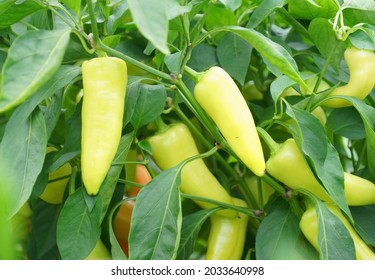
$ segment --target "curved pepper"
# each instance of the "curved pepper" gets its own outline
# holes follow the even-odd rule
[[[258,176],[264,175],[265,171],[265,162],[262,147],[251,112],[246,102],[237,86],[231,77],[221,67],[212,67],[200,77],[199,82],[195,85],[194,92],[195,98],[202,107],[213,120],[233,151],[254,174]]]
[[[271,155],[266,164],[267,172],[276,179],[292,189],[304,189],[309,191],[321,200],[329,202],[333,202],[329,195],[328,195],[315,177],[306,160],[293,138],[289,138],[284,143],[280,145],[279,149]],[[344,192],[348,205],[353,206],[357,206],[371,204],[375,204],[375,185],[371,182],[358,176],[345,172],[344,173]]]
[[[210,217],[211,227],[208,239],[208,245],[205,258],[208,260],[239,260],[241,259],[245,242],[248,219],[248,215],[240,212],[236,217],[232,218],[220,216],[214,213]],[[233,198],[233,201],[236,206],[243,207],[247,207],[246,203],[242,200],[237,198]]]
[[[110,253],[106,247],[105,246],[103,242],[99,239],[96,244],[94,248],[90,253],[85,259],[86,260],[112,260],[112,257]]]
[[[82,138],[81,143],[82,147],[81,160],[82,178],[88,194],[93,195],[97,194],[107,174],[116,153],[121,138],[124,107],[125,94],[127,82],[127,68],[126,64],[123,60],[112,57],[101,57],[84,62],[82,66],[82,74],[84,95],[82,109]]]
[[[354,47],[350,47],[345,50],[344,57],[349,69],[350,78],[348,83],[346,85],[338,87],[331,92],[329,96],[341,95],[342,96],[352,96],[357,98],[362,99],[366,98],[373,88],[375,84],[375,52],[368,50],[362,49],[358,49]],[[345,100],[337,98],[333,98],[335,99],[330,99],[323,102],[322,105],[335,108],[350,106],[351,104]]]
[[[342,213],[338,207],[330,204],[326,204],[329,210],[338,218],[339,218],[349,232],[353,240],[355,248],[356,255],[356,259],[361,260],[371,260],[375,259],[375,255],[373,251],[369,247],[361,238]],[[304,212],[300,221],[300,228],[304,235],[310,243],[314,246],[317,251],[320,251],[318,243],[318,219],[315,207],[311,207]]]
[[[152,156],[159,167],[163,170],[171,168],[188,158],[199,154],[198,150],[193,137],[190,132],[187,126],[181,123],[172,125],[166,130],[149,138],[148,140],[152,148]],[[181,183],[180,188],[181,192],[214,200],[233,205],[231,196],[226,191],[216,178],[207,167],[202,159],[197,159],[188,163],[182,168],[181,175]],[[236,215],[235,211],[227,209],[218,211],[220,214],[232,217]],[[212,208],[217,206],[210,203],[199,201],[195,202],[203,208]]]

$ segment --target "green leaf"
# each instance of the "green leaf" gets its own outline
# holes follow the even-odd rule
[[[310,113],[296,107],[290,105],[286,102],[287,105],[286,112],[290,117],[296,121],[296,128],[293,132],[294,139],[304,154],[315,175],[331,197],[347,215],[349,218],[351,216],[344,193],[344,175],[343,170],[338,153],[334,147],[330,142],[320,121]]]
[[[191,6],[189,5],[183,6],[178,3],[178,1],[172,0],[164,0],[165,2],[166,11],[167,17],[169,20],[173,19],[182,14],[190,12],[191,8]]]
[[[181,66],[183,59],[183,52],[181,51],[165,56],[164,60],[166,65],[168,69],[171,73],[179,74],[181,70]]]
[[[164,109],[166,97],[167,97],[165,88],[163,84],[152,85],[144,84],[137,82],[128,87],[128,91],[126,95],[125,106],[125,118],[124,122],[126,125],[129,121],[133,126],[135,130],[137,130],[144,125],[149,123],[153,121],[161,114]]]
[[[276,205],[274,205],[269,213],[260,224],[256,237],[255,250],[256,248],[256,258],[259,260],[296,260],[317,259],[317,253],[308,242],[301,237],[301,233],[299,227],[299,221],[296,215],[291,210],[289,206],[285,201],[279,200]]]
[[[244,84],[250,60],[252,48],[247,42],[240,37],[234,34],[228,33],[221,39],[217,48],[217,53],[218,59],[222,67],[234,78],[242,85]],[[229,53],[228,50],[232,50]]]
[[[108,216],[109,224],[109,237],[111,245],[111,254],[113,259],[116,260],[127,260],[127,256],[126,256],[116,238],[113,227],[114,213],[116,213],[116,210],[122,205],[120,204],[116,206],[118,207],[114,207],[110,213],[109,218]],[[127,201],[126,199],[121,202],[123,203],[127,203]]]
[[[230,10],[224,7],[221,7],[217,5],[210,5],[208,8],[206,17],[205,22],[205,26],[208,31],[212,30],[219,27],[237,25],[237,20],[235,14]]]
[[[286,75],[296,82],[306,88],[306,85],[299,73],[297,65],[295,61],[286,49],[281,46],[257,31],[251,29],[247,29],[239,26],[231,26],[218,29],[218,30],[223,31],[228,31],[238,35],[241,37],[257,50],[260,54],[274,66],[282,73]]]
[[[242,0],[220,0],[220,2],[221,2],[228,8],[232,11],[236,11],[241,5],[242,4]]]
[[[318,219],[318,242],[320,250],[321,255],[321,259],[328,260],[355,260],[355,250],[354,243],[348,231],[344,225],[337,216],[332,213],[325,205],[325,204],[318,200],[316,200],[316,211]]]
[[[18,22],[27,16],[39,10],[45,8],[35,1],[28,1],[8,0],[4,0],[6,1],[1,1],[0,6],[0,29],[6,28],[13,24]]]
[[[123,168],[123,164],[126,160],[127,155],[131,145],[134,139],[134,131],[127,134],[122,137],[116,154],[112,164],[104,181],[101,187],[97,197],[101,199],[102,208],[100,220],[102,222],[106,214],[112,198],[120,175]]]
[[[337,135],[341,135],[349,139],[354,140],[364,139],[366,136],[365,128],[362,120],[360,115],[354,107],[347,107],[345,108],[338,108],[332,111],[328,117],[327,120],[326,126],[333,134]]]
[[[343,56],[346,47],[344,42],[337,40],[336,35],[333,29],[331,24],[328,19],[317,18],[312,20],[309,26],[308,31],[311,37],[313,38],[315,45],[324,58],[331,57],[331,63],[334,68],[338,71],[340,67],[340,62]]]
[[[44,118],[40,110],[36,110],[27,118],[22,118],[22,108],[18,108],[13,114],[6,127],[4,136],[0,145],[0,190],[7,194],[8,199],[6,204],[2,206],[8,217],[13,216],[24,204],[30,196],[34,185],[38,176],[42,169],[45,156],[45,151],[47,143],[46,130]]]
[[[181,230],[182,217],[181,208],[181,200],[179,191],[180,179],[180,174],[183,164],[180,164],[175,167],[162,172],[143,188],[139,193],[133,210],[131,226],[129,236],[129,258],[135,260],[170,260],[175,259],[179,245]]]
[[[343,11],[345,25],[350,26],[354,26],[355,24],[366,23],[373,25],[375,25],[375,5],[374,1],[370,0],[349,0],[351,1],[346,0],[344,6],[346,7]]]
[[[79,14],[81,5],[81,0],[63,0],[61,1],[72,10],[73,10],[75,14]]]
[[[109,35],[110,34],[114,34],[119,26],[121,25],[124,19],[127,15],[128,7],[127,3],[124,1],[119,1],[119,2],[115,4],[112,8],[112,12],[108,19],[107,27]]]
[[[366,243],[375,246],[375,223],[373,222],[375,219],[375,205],[364,205],[366,206],[350,207],[350,209],[355,223],[354,225],[356,230]]]
[[[169,50],[167,45],[168,29],[168,21],[166,9],[164,0],[160,1],[138,0],[127,0],[128,5],[135,23],[142,34],[147,39],[160,51],[165,54],[169,54]]]
[[[31,218],[32,225],[32,229],[30,239],[30,247],[28,251],[28,257],[32,260],[60,260],[60,255],[57,247],[56,240],[56,230],[58,218],[60,213],[61,207],[60,205],[53,204],[49,204],[38,198],[32,205],[32,210],[33,212]]]
[[[216,48],[210,45],[205,43],[201,43],[193,48],[191,57],[187,65],[197,71],[204,71],[215,65],[219,64],[218,63],[216,52]],[[204,59],[201,58],[204,57]]]
[[[334,17],[339,8],[339,6],[336,0],[294,0],[288,2],[288,10],[291,15],[297,19],[301,19],[310,20],[317,18],[325,18],[329,19]]]
[[[85,200],[85,192],[83,187],[80,187],[79,189],[68,197],[60,214],[57,225],[57,243],[62,260],[79,260],[87,257],[95,246],[100,237],[100,217],[102,206],[98,198],[91,212]]]
[[[34,93],[54,75],[59,68],[62,61],[65,50],[69,41],[70,34],[70,30],[56,30],[52,31],[28,31],[15,39],[10,49],[2,71],[2,76],[0,92],[0,113],[8,110],[20,104]]]
[[[189,259],[190,255],[193,253],[196,241],[201,228],[209,216],[218,210],[218,208],[212,208],[210,209],[206,209],[195,212],[184,217],[182,221],[181,236],[179,247],[177,255],[177,259],[183,260],[185,259]]]
[[[260,3],[260,4],[254,11],[251,15],[251,16],[247,24],[248,29],[249,28],[254,28],[256,27],[262,22],[272,13],[276,10],[283,7],[286,4],[287,0],[265,0]]]

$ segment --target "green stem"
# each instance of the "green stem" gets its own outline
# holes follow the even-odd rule
[[[193,83],[197,83],[200,79],[203,74],[203,73],[196,72],[195,70],[187,66],[184,67],[184,72],[195,82]]]
[[[292,25],[296,31],[297,30],[299,32],[307,39],[311,42],[315,41],[311,38],[311,37],[309,33],[304,26],[288,13],[288,11],[284,8],[279,8],[281,9],[277,9],[276,12]]]
[[[93,47],[96,48],[96,44],[99,44],[100,40],[98,28],[94,10],[92,0],[87,0],[86,2],[88,7],[91,24],[91,28],[93,36]]]
[[[126,184],[134,186],[141,188],[145,186],[143,185],[133,181],[119,178],[118,181],[119,183]]]
[[[303,212],[300,206],[296,197],[292,197],[289,201],[289,204],[292,210],[296,215],[298,218],[299,221],[303,214]]]
[[[212,143],[210,143],[207,139],[197,128],[189,119],[183,112],[177,103],[176,105],[174,105],[173,109],[176,114],[188,127],[192,132],[204,146],[208,149],[212,147]],[[235,178],[236,174],[236,173],[233,169],[219,153],[217,153],[213,156],[219,161],[221,165],[225,170],[227,172],[233,177],[234,176]]]
[[[78,169],[77,166],[74,166],[72,171],[69,183],[69,195],[73,194],[75,191],[75,184],[77,172]]]
[[[193,200],[205,202],[217,205],[222,208],[232,209],[233,210],[237,211],[258,219],[259,217],[254,214],[255,209],[243,208],[245,207],[240,207],[233,205],[224,203],[214,200],[207,198],[201,197],[183,193],[181,193],[181,196],[185,198],[187,198]]]
[[[273,139],[263,128],[259,127],[257,127],[257,129],[258,133],[263,140],[266,144],[270,150],[271,155],[273,154],[279,149],[280,145],[281,144],[279,144],[273,140]]]
[[[273,188],[284,197],[285,193],[286,192],[284,187],[282,186],[277,182],[272,177],[267,174],[266,174],[262,176],[262,180]]]
[[[160,115],[155,121],[156,127],[157,125],[158,133],[162,133],[166,131],[168,129],[168,125],[164,123],[164,122],[161,117]]]
[[[101,42],[99,42],[97,47],[98,47],[102,50],[111,55],[122,59],[128,63],[129,63],[144,70],[149,73],[157,76],[163,79],[173,83],[176,83],[176,79],[168,74],[160,71],[154,68],[136,60],[116,50],[105,45]]]

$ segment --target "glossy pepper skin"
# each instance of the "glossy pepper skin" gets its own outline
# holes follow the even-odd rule
[[[358,97],[356,98],[362,99],[366,98],[373,88],[375,84],[375,52],[368,50],[362,49],[358,49],[354,47],[350,47],[345,50],[344,57],[349,69],[350,76],[349,81],[346,85],[338,87],[332,91],[329,96],[333,96],[337,95]],[[324,101],[322,105],[335,108],[350,106],[351,104],[342,99],[336,98]]]
[[[171,168],[188,158],[199,154],[196,144],[192,135],[187,126],[181,123],[177,123],[170,126],[164,131],[149,138],[148,140],[152,149],[152,156],[158,166],[163,170]],[[226,191],[216,178],[210,171],[201,158],[190,162],[183,167],[181,173],[181,183],[180,188],[181,192],[188,194],[216,200],[228,204],[233,204],[231,196]],[[232,217],[236,215],[235,211],[227,209],[218,211],[219,214]],[[195,202],[203,208],[212,208],[217,205],[200,201]]]
[[[341,212],[339,208],[331,204],[326,204],[329,210],[338,218],[339,218],[349,232],[353,240],[355,248],[356,255],[356,259],[361,260],[375,260],[375,254],[365,242],[360,237],[352,226]],[[304,212],[300,221],[300,228],[307,240],[314,246],[317,251],[320,251],[318,243],[318,219],[315,207],[311,207]]]
[[[215,214],[215,213],[210,216],[211,226],[210,232],[208,238],[208,245],[205,260],[240,260],[242,255],[246,236],[246,232],[248,220],[248,215],[238,212],[237,216],[233,218],[225,217]],[[242,200],[237,198],[233,198],[233,201],[236,206],[247,207],[246,203]]]
[[[302,153],[293,138],[289,138],[283,143],[282,143],[277,151],[273,153],[266,163],[267,172],[276,179],[280,181],[290,188],[295,189],[302,188],[308,190],[322,200],[333,202],[329,196],[324,190],[315,177]]]
[[[323,201],[329,202],[333,202],[315,177],[302,153],[292,137],[285,141],[273,155],[267,160],[266,167],[269,174],[292,189],[296,189],[301,188],[309,191]],[[375,185],[371,182],[358,176],[345,172],[344,173],[344,192],[348,205],[353,206],[359,206],[375,203]],[[290,173],[292,169],[293,174]]]
[[[118,147],[121,137],[125,95],[127,82],[127,67],[125,62],[121,59],[110,57],[100,57],[84,62],[82,66],[82,74],[84,95],[82,109],[82,137],[81,144],[82,148],[81,159],[82,179],[88,194],[93,195],[97,194],[107,174]]]
[[[195,98],[202,107],[213,120],[233,151],[254,174],[258,176],[264,175],[265,171],[265,162],[262,147],[251,112],[245,100],[237,86],[231,77],[221,68],[216,66],[211,68],[200,77],[199,82],[195,85],[194,92]]]
[[[72,172],[72,168],[70,164],[66,163],[56,170],[48,174],[48,180],[53,182],[48,183],[44,191],[40,196],[41,199],[48,203],[53,204],[61,204],[63,200],[64,192],[70,179],[70,178],[65,176],[70,176]],[[51,147],[47,147],[47,153],[57,150],[58,149]]]

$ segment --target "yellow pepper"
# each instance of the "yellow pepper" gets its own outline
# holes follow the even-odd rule
[[[233,151],[246,166],[257,176],[263,176],[265,172],[265,163],[262,146],[258,135],[253,117],[247,104],[239,89],[231,77],[221,67],[212,67],[200,77],[199,82],[195,85],[194,92],[195,98],[202,107],[213,120]]]
[[[82,116],[82,138],[81,142],[82,148],[81,159],[82,179],[88,194],[93,195],[97,194],[107,174],[116,153],[121,137],[127,79],[127,68],[126,64],[123,60],[112,57],[100,57],[84,62],[82,66],[82,74],[84,95],[83,99]]]

